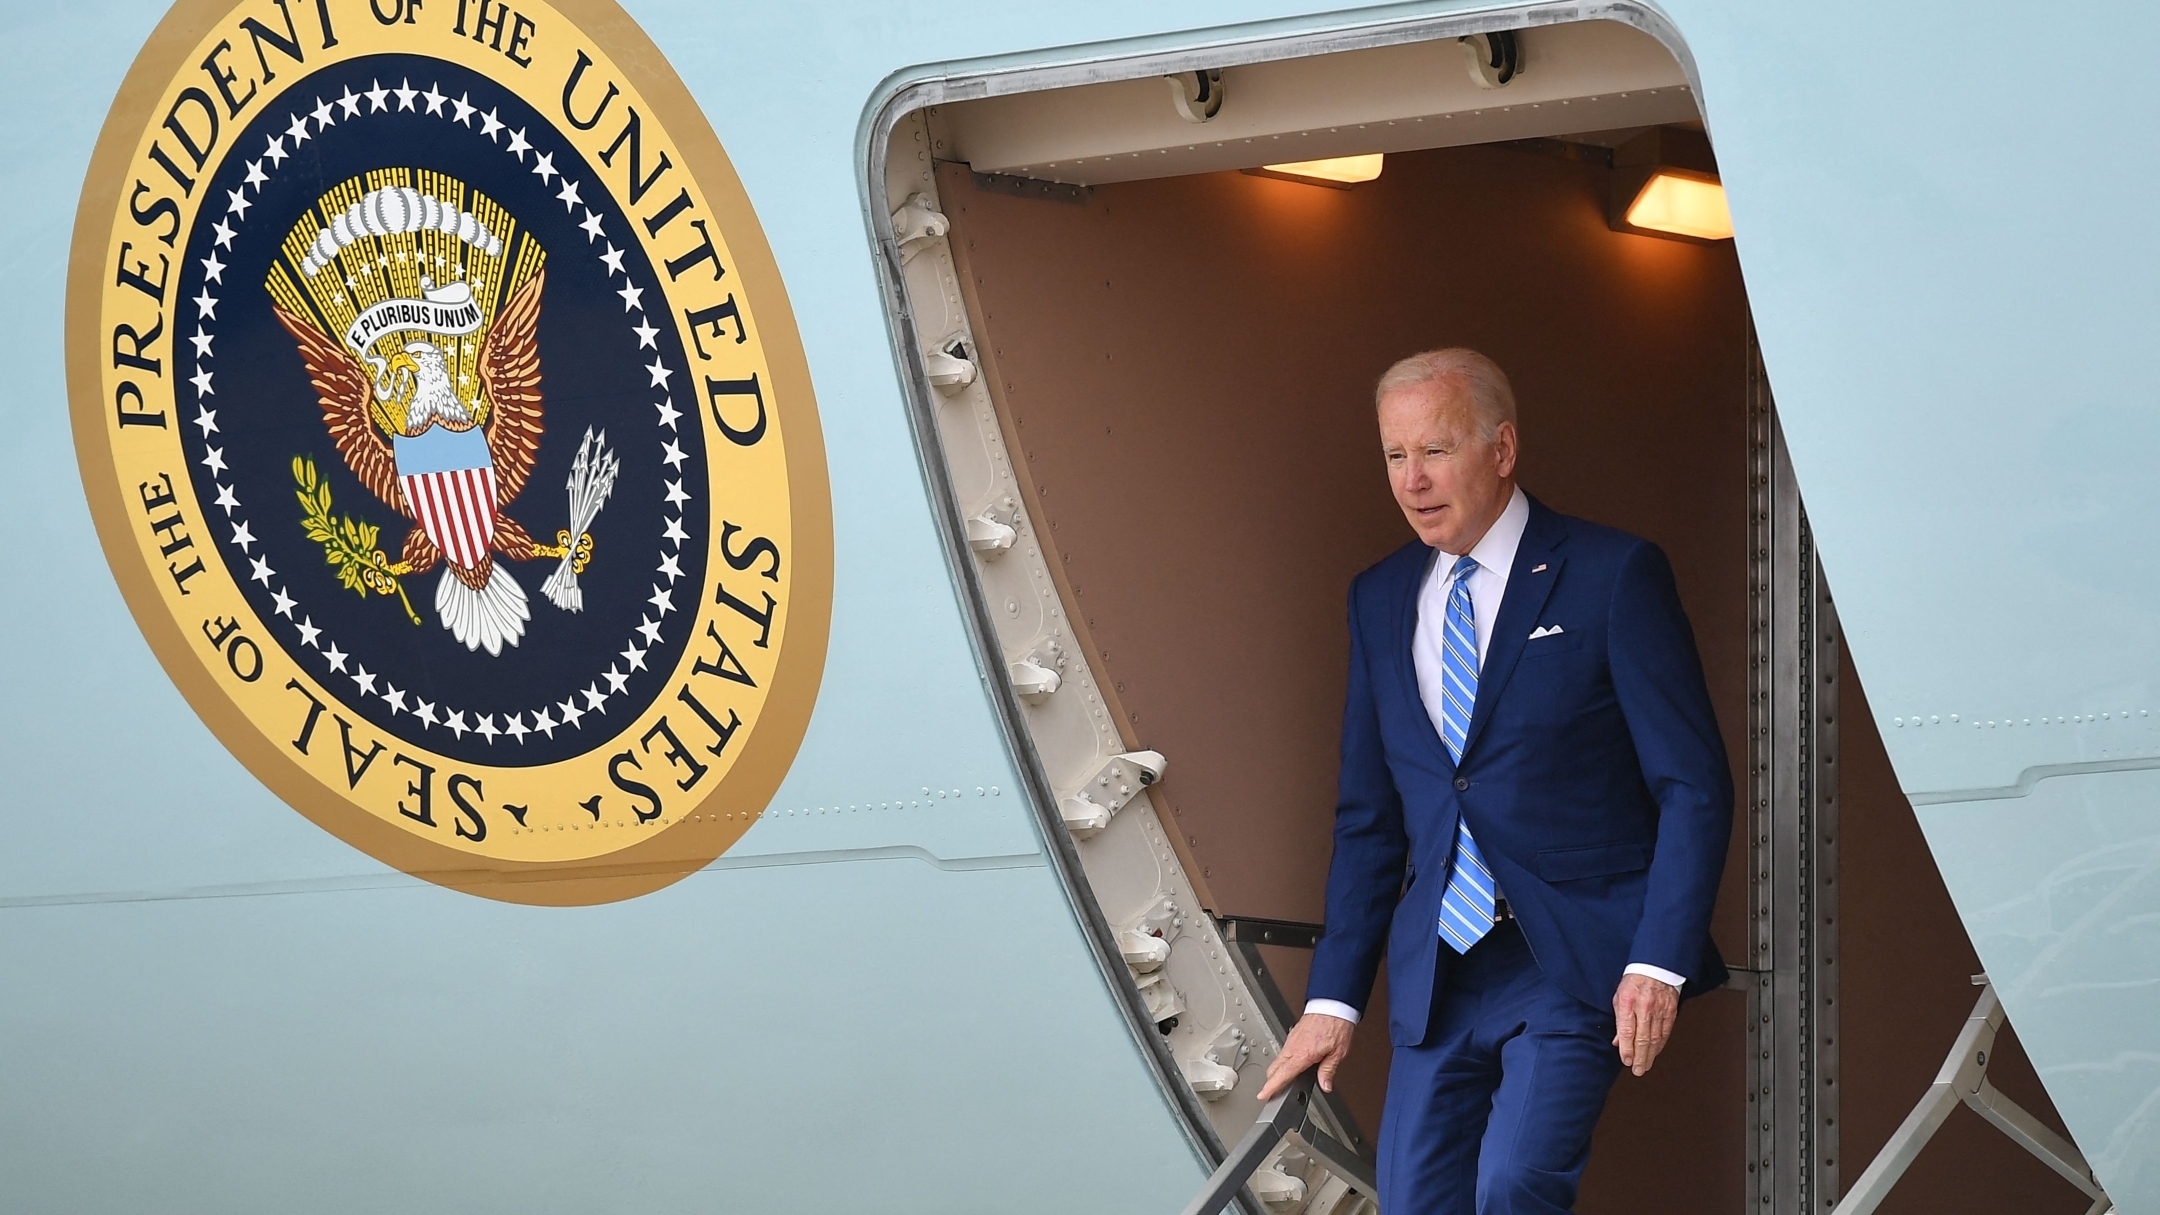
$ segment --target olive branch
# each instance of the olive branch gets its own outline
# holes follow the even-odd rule
[[[415,625],[423,623],[406,596],[398,576],[406,570],[390,560],[378,547],[379,528],[349,516],[333,517],[331,491],[310,457],[296,456],[291,463],[298,488],[296,495],[303,507],[302,527],[307,536],[323,545],[327,562],[336,569],[341,584],[364,597],[370,592],[380,595],[396,594],[410,621]]]

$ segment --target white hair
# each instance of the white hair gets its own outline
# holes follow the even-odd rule
[[[1463,346],[1421,352],[1399,360],[1380,377],[1375,390],[1375,404],[1390,393],[1428,383],[1441,383],[1467,395],[1472,405],[1480,440],[1491,443],[1501,422],[1515,423],[1518,412],[1512,388],[1504,371],[1491,358]]]

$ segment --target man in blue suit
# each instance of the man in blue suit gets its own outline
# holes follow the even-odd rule
[[[1393,1062],[1378,1150],[1382,1208],[1390,1215],[1519,1215],[1570,1211],[1601,1108],[1620,1069],[1646,1074],[1670,1036],[1681,998],[1722,984],[1726,971],[1707,933],[1734,809],[1731,776],[1693,639],[1665,555],[1645,540],[1551,511],[1516,487],[1517,438],[1513,392],[1498,365],[1470,350],[1420,353],[1390,368],[1376,390],[1379,427],[1391,487],[1418,539],[1358,576],[1350,592],[1351,657],[1325,934],[1315,951],[1305,1011],[1270,1070],[1263,1099],[1314,1064],[1330,1090],[1384,952],[1390,967]]]

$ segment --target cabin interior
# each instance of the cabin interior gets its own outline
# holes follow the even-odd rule
[[[946,104],[930,114],[938,188],[977,350],[1030,514],[1074,605],[1074,623],[1132,738],[1175,759],[1158,795],[1211,913],[1320,920],[1347,652],[1345,593],[1352,576],[1413,537],[1385,485],[1372,413],[1373,381],[1396,358],[1440,345],[1474,346],[1508,369],[1521,407],[1521,484],[1551,507],[1650,537],[1670,555],[1702,651],[1742,800],[1714,933],[1729,960],[1747,962],[1750,396],[1758,367],[1739,245],[1632,230],[1613,202],[1655,161],[1715,182],[1713,148],[1678,63],[1647,33],[1612,25],[1569,43],[1562,29],[1524,31],[1518,84],[1544,90],[1514,95],[1474,79],[1488,43],[1427,45],[1351,51],[1224,71],[1218,116],[1195,124],[1209,81],[1154,77]],[[1841,701],[1838,1165],[1848,1183],[1889,1137],[1930,1081],[1972,1004],[1977,961],[1890,768],[1864,697],[1864,673],[1843,667]],[[1686,1005],[1671,1049],[1647,1078],[1622,1077],[1608,1104],[1579,1206],[1585,1213],[1741,1208],[1750,1170],[1747,996],[1718,990]],[[2086,1200],[1967,1111],[1956,1112],[1881,1210],[2076,1213]],[[1379,1124],[1389,1054],[1384,1032],[1365,1030],[1339,1087],[1367,1130]],[[2008,1033],[1990,1073],[2001,1090],[2059,1127],[2039,1081]],[[1351,183],[1247,169],[1380,151],[1377,176]],[[1308,953],[1270,947],[1267,962],[1293,1005],[1300,1003]],[[1663,73],[1664,84],[1629,95],[1627,71]],[[1384,989],[1366,1017],[1383,1024]],[[1446,98],[1418,92],[1445,77]]]

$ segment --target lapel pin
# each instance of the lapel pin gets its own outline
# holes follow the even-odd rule
[[[1549,566],[1545,563],[1541,563],[1530,571],[1532,573],[1544,572]]]

